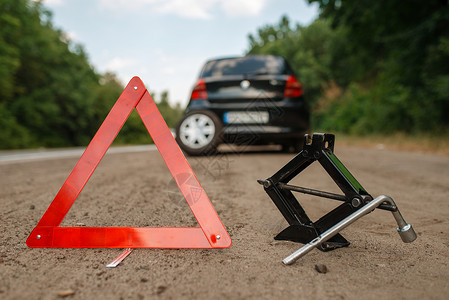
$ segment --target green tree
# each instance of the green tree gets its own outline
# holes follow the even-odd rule
[[[358,134],[399,131],[411,133],[430,131],[449,131],[449,121],[445,114],[449,109],[449,8],[447,0],[420,1],[416,0],[403,1],[399,0],[380,1],[358,0],[309,0],[309,2],[318,2],[320,6],[320,17],[307,27],[291,27],[287,18],[283,17],[278,25],[265,25],[258,30],[257,35],[249,35],[250,53],[272,54],[285,56],[289,60],[305,89],[305,94],[313,109],[312,123],[315,127],[326,130],[336,130]]]
[[[175,128],[177,123],[181,118],[183,114],[183,110],[178,102],[175,106],[172,106],[169,102],[169,95],[168,91],[162,91],[159,101],[156,103],[159,110],[161,114],[170,128]]]
[[[61,31],[55,28],[51,21],[51,13],[44,8],[40,2],[21,0],[1,0],[0,5],[0,128],[0,149],[44,146],[49,147],[86,145],[91,139],[123,90],[123,86],[112,73],[98,74],[89,63],[87,55],[82,46],[75,44]],[[133,112],[125,124],[117,139],[117,143],[146,143],[150,141],[148,134],[136,112]],[[168,100],[168,93],[164,92],[162,96],[159,106],[169,125],[173,126],[183,113],[179,107],[170,107]]]
[[[333,27],[344,32],[348,48],[354,58],[353,64],[360,66],[356,77],[348,77],[349,82],[357,83],[359,92],[365,90],[363,97],[370,97],[366,103],[370,110],[368,116],[359,111],[358,123],[365,123],[367,118],[375,119],[378,124],[370,130],[384,132],[395,130],[410,132],[433,130],[448,130],[449,120],[445,115],[449,108],[449,95],[447,86],[449,82],[449,43],[449,11],[448,0],[419,1],[415,0],[404,1],[396,0],[383,1],[311,0],[308,2],[319,2],[321,11],[320,17],[332,20]],[[347,93],[346,98],[351,96]]]
[[[53,28],[51,21],[51,15],[40,3],[21,0],[5,0],[1,2],[0,49],[0,83],[1,88],[0,107],[2,115],[6,116],[2,122],[5,128],[0,134],[1,148],[10,148],[28,146],[56,146],[79,145],[87,143],[91,134],[93,117],[94,90],[99,87],[100,75],[96,74],[89,64],[86,55],[81,46],[76,45],[69,41],[62,32]]]

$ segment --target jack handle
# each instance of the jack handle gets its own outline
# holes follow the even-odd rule
[[[339,222],[302,247],[281,261],[287,265],[293,264],[293,263],[316,247],[327,241],[339,232],[362,217],[381,205],[382,203],[387,202],[396,208],[392,213],[398,225],[397,230],[403,242],[408,243],[413,242],[417,237],[417,236],[411,224],[406,223],[406,222],[397,208],[396,204],[391,197],[385,195],[381,195],[368,203],[364,206],[355,212]]]

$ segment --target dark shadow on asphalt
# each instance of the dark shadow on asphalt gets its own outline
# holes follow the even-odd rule
[[[233,155],[247,155],[260,154],[264,155],[281,154],[285,154],[294,155],[298,153],[293,152],[286,152],[282,151],[281,145],[264,145],[262,146],[244,145],[239,146],[235,145],[219,145],[217,152],[207,153],[203,155],[193,157],[197,157],[206,156]]]

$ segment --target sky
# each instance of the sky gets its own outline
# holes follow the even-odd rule
[[[257,29],[265,25],[278,24],[282,16],[286,15],[293,24],[309,25],[318,15],[318,5],[309,5],[306,0],[43,0],[44,6],[53,13],[53,23],[55,27],[64,31],[72,41],[82,45],[87,53],[91,64],[99,73],[114,72],[124,85],[134,76],[139,76],[149,90],[158,94],[167,89],[171,103],[180,103],[183,107],[187,104],[191,90],[204,63],[212,58],[244,55],[249,46],[248,33],[257,34]]]

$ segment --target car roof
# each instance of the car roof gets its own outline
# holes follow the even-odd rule
[[[266,54],[268,55],[262,54],[250,54],[248,55],[242,56],[238,56],[220,57],[214,58],[207,60],[206,64],[207,63],[214,61],[218,61],[231,59],[235,59],[251,57],[269,57],[284,58],[281,56],[276,55],[272,55]]]

